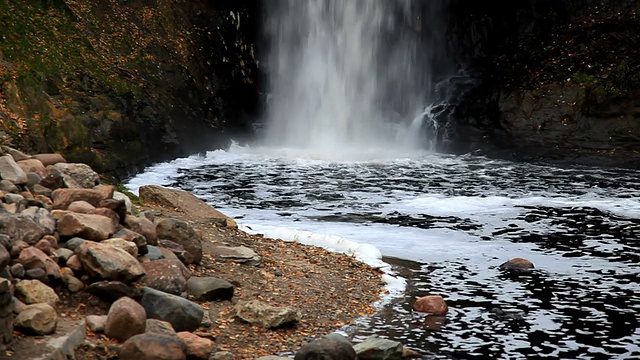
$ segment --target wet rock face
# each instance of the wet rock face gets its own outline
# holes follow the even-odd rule
[[[27,148],[32,152],[63,152],[67,160],[89,164],[98,172],[125,175],[126,171],[150,162],[202,150],[211,146],[225,146],[228,140],[222,130],[243,128],[256,111],[258,104],[258,71],[254,46],[257,36],[259,0],[223,1],[178,1],[163,0],[157,3],[118,1],[111,4],[80,1],[71,3],[59,2],[55,5],[16,3],[1,5],[0,11],[8,15],[7,22],[13,25],[6,33],[17,34],[24,23],[38,19],[44,31],[40,35],[28,34],[25,43],[45,43],[49,51],[71,55],[62,59],[50,57],[46,69],[35,78],[32,73],[33,63],[37,61],[32,47],[22,46],[18,36],[9,36],[0,43],[0,54],[7,48],[13,49],[10,56],[1,58],[18,76],[2,78],[3,104],[0,108],[1,117],[18,119],[26,136],[13,145]],[[93,33],[82,32],[75,25],[79,22],[97,29],[96,33],[117,33],[123,35],[106,41]],[[54,28],[66,41],[60,41],[49,35],[48,28]],[[62,30],[55,25],[57,20],[72,25]],[[18,128],[12,125],[4,130],[15,136]],[[73,74],[61,78],[60,73]]]
[[[637,167],[638,163],[634,155],[640,147],[635,140],[638,134],[637,67],[625,63],[624,58],[636,58],[635,49],[626,48],[626,43],[633,41],[638,23],[631,1],[564,0],[558,1],[503,2],[498,6],[489,8],[469,0],[449,1],[449,30],[452,56],[465,70],[466,81],[473,83],[471,87],[459,88],[456,83],[447,85],[456,89],[448,100],[451,105],[448,140],[440,150],[461,153],[479,151],[487,155],[515,160],[545,160],[610,166]],[[605,39],[603,43],[593,47],[581,45],[594,38]],[[609,64],[603,68],[599,63]],[[618,39],[627,39],[617,44]]]

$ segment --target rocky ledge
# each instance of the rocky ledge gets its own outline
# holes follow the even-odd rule
[[[293,356],[297,359],[311,359],[324,354],[330,359],[385,359],[418,356],[397,342],[374,337],[353,347],[345,336],[327,334],[374,310],[372,306],[383,290],[380,272],[345,255],[327,252],[323,249],[250,235],[238,230],[235,222],[187,192],[154,186],[142,187],[136,203],[110,185],[101,184],[99,175],[84,163],[68,163],[58,154],[29,155],[4,146],[0,158],[0,334],[1,357],[21,359],[51,358],[70,356],[80,359],[252,359],[262,356]]]

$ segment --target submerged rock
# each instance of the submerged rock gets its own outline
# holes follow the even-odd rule
[[[427,295],[417,299],[413,306],[414,311],[429,313],[435,315],[445,315],[448,311],[448,306],[444,300],[441,295]]]

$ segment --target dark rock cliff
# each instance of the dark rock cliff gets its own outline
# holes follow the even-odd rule
[[[640,4],[634,0],[602,1],[580,0],[509,2],[500,0],[497,7],[466,0],[455,0],[450,3],[449,39],[452,58],[460,65],[460,75],[450,81],[453,105],[450,110],[451,132],[442,150],[456,152],[477,152],[505,158],[638,167],[640,150],[640,57],[636,45],[640,39]]]
[[[150,162],[226,145],[230,134],[247,126],[257,110],[258,79],[254,45],[257,31],[258,0],[235,1],[107,0],[91,1],[65,0],[12,1],[0,0],[0,107],[0,126],[2,141],[32,152],[62,152],[68,160],[88,163],[98,171],[120,176]]]

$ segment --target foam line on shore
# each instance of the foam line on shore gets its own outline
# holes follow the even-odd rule
[[[353,257],[357,260],[367,264],[384,272],[382,279],[386,284],[386,290],[382,297],[382,304],[386,303],[393,298],[402,294],[406,287],[406,279],[396,276],[390,265],[382,261],[382,255],[379,249],[370,244],[356,242],[337,235],[329,234],[325,234],[299,230],[290,227],[260,226],[254,225],[250,226],[239,224],[239,229],[250,234],[261,234],[268,238],[280,239],[284,241],[297,242],[302,244],[321,247],[329,251],[343,253]]]

